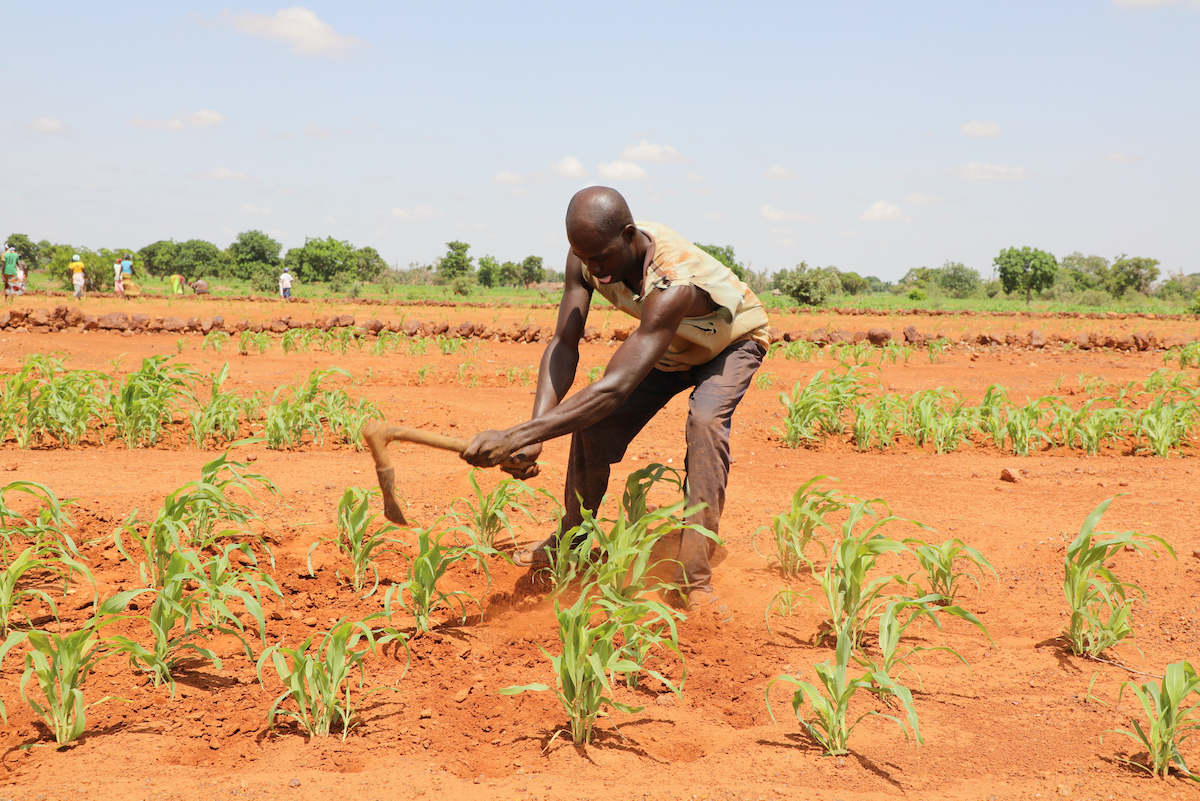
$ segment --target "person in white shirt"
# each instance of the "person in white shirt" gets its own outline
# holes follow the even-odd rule
[[[289,271],[289,268],[285,267],[279,278],[279,282],[280,296],[285,299],[291,299],[291,294],[292,278]]]

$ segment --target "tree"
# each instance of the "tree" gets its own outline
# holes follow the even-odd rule
[[[1039,291],[1053,285],[1057,264],[1053,255],[1040,250],[1028,247],[1005,249],[995,258],[993,264],[997,267],[1004,292],[1009,293],[1021,290],[1025,291],[1028,306],[1031,301],[1032,291]]]
[[[857,295],[867,291],[869,286],[868,281],[854,272],[839,273],[839,278],[843,292],[850,295]]]
[[[499,283],[503,286],[516,286],[521,280],[521,267],[510,260],[502,264],[499,271]]]
[[[355,274],[355,250],[349,242],[338,240],[330,236],[324,239],[307,238],[304,247],[290,249],[284,258],[284,264],[294,271],[294,275],[303,283],[328,282],[341,272]]]
[[[495,286],[500,276],[500,264],[495,258],[489,255],[486,255],[478,259],[477,279],[479,284],[487,288]]]
[[[932,284],[936,282],[936,270],[926,267],[919,267],[908,270],[899,283],[911,288],[928,289]]]
[[[20,260],[24,261],[27,269],[32,270],[38,268],[41,264],[41,249],[39,245],[31,241],[26,234],[14,233],[9,235],[6,241],[17,251]]]
[[[473,275],[473,259],[466,254],[471,245],[458,241],[447,242],[448,252],[438,261],[438,272],[445,283],[451,283],[455,278]]]
[[[982,280],[980,274],[975,270],[967,267],[961,263],[948,261],[936,273],[936,283],[951,296],[960,299],[969,297],[982,287]]]
[[[277,272],[281,262],[282,244],[261,231],[255,229],[239,233],[233,243],[226,249],[232,262],[233,276],[243,280],[250,280],[265,267]]]
[[[190,281],[206,275],[224,275],[229,264],[229,257],[215,245],[204,240],[193,239],[179,244],[172,261],[172,271],[185,275]]]
[[[521,263],[521,278],[523,283],[527,286],[538,283],[543,279],[545,272],[543,268],[543,258],[535,256],[529,256]]]
[[[353,272],[360,281],[375,282],[388,269],[388,265],[374,248],[367,246],[354,251],[351,259]]]
[[[1062,259],[1059,266],[1072,280],[1075,289],[1085,290],[1090,289],[1099,289],[1108,291],[1110,286],[1111,270],[1109,261],[1102,257],[1095,255],[1084,256],[1081,252],[1075,251]]]
[[[1110,291],[1116,297],[1122,297],[1126,291],[1133,289],[1143,294],[1149,294],[1150,287],[1159,274],[1159,260],[1140,257],[1132,257],[1122,254],[1112,263],[1110,278]]]
[[[801,305],[821,305],[829,295],[840,291],[841,284],[837,268],[810,268],[805,262],[801,263],[791,270],[785,269],[775,273],[774,286],[793,298]]]
[[[173,240],[161,240],[144,247],[137,252],[138,261],[147,274],[160,277],[175,273],[174,263],[179,247]]]
[[[741,263],[736,261],[733,246],[727,246],[705,245],[696,243],[696,246],[707,253],[727,267],[737,276],[739,280],[744,280],[746,276],[745,268]]]

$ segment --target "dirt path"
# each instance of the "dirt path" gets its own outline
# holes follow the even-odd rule
[[[491,589],[465,564],[453,569],[449,582],[483,597],[483,613],[413,641],[411,668],[392,650],[368,662],[367,686],[396,686],[368,700],[364,725],[346,740],[308,741],[295,732],[268,733],[265,716],[280,687],[258,685],[253,665],[229,637],[214,641],[223,668],[197,661],[182,675],[175,699],[115,658],[103,663],[87,687],[88,698],[119,697],[90,711],[85,739],[61,752],[46,746],[46,731],[16,693],[22,666],[10,655],[0,680],[9,719],[0,736],[8,795],[22,799],[133,798],[327,798],[332,790],[363,798],[938,798],[1194,798],[1195,788],[1179,779],[1155,781],[1122,763],[1140,752],[1129,739],[1105,732],[1126,725],[1137,701],[1116,696],[1126,671],[1069,657],[1054,639],[1064,623],[1062,550],[1097,503],[1118,493],[1103,528],[1157,533],[1175,545],[1180,559],[1123,553],[1115,569],[1149,593],[1135,611],[1136,641],[1116,650],[1127,665],[1158,674],[1171,660],[1200,658],[1197,589],[1200,518],[1195,459],[1044,451],[1023,460],[980,447],[940,456],[910,448],[883,454],[860,454],[841,441],[810,450],[782,449],[770,429],[781,424],[778,391],[830,365],[771,360],[762,369],[775,377],[773,389],[752,389],[734,419],[732,472],[722,531],[727,544],[716,568],[717,587],[737,615],[729,626],[688,620],[680,629],[689,671],[682,701],[654,686],[620,693],[645,709],[602,724],[598,742],[585,750],[552,735],[566,720],[549,692],[500,697],[501,686],[553,680],[538,646],[557,651],[552,605],[513,566],[494,564]],[[915,660],[921,683],[914,695],[926,744],[918,749],[882,717],[866,718],[854,732],[846,758],[824,758],[798,726],[781,687],[772,693],[773,725],[763,699],[768,680],[789,670],[813,681],[812,664],[831,658],[831,650],[814,642],[823,616],[812,603],[765,629],[763,612],[784,581],[752,547],[752,532],[786,507],[795,488],[817,473],[837,477],[847,493],[886,499],[895,512],[983,550],[1000,575],[966,591],[963,603],[981,615],[995,644],[957,619],[919,633],[926,645],[953,644],[969,665],[937,652]],[[390,419],[457,435],[518,422],[528,414],[533,388],[520,377],[540,356],[539,346],[487,343],[449,355],[373,357],[366,353],[217,356],[193,344],[179,357],[204,373],[229,360],[231,384],[240,391],[269,390],[336,363],[363,380],[348,391],[375,399]],[[293,643],[341,615],[365,615],[379,609],[379,595],[361,601],[335,578],[340,559],[318,548],[316,578],[308,578],[305,557],[312,542],[333,532],[333,510],[346,485],[371,486],[375,479],[368,455],[333,446],[281,453],[255,446],[237,451],[281,487],[281,503],[263,509],[279,540],[276,572],[287,602],[270,604],[269,641]],[[103,592],[136,585],[133,572],[106,544],[111,531],[135,506],[148,515],[215,454],[182,448],[133,451],[113,446],[0,452],[0,480],[35,479],[80,502],[74,515]],[[1079,374],[1098,375],[1115,384],[1143,378],[1162,365],[1160,354],[959,352],[932,366],[925,357],[881,368],[881,385],[897,393],[946,386],[976,398],[993,382],[1008,387],[1014,399],[1079,390]],[[144,355],[175,351],[174,338],[61,333],[51,338],[17,334],[0,343],[0,368],[52,341],[75,368],[132,369]],[[425,523],[470,490],[464,465],[451,455],[398,444],[392,449],[411,516]],[[682,466],[686,398],[676,398],[633,444],[613,474],[620,477],[652,460]],[[537,486],[561,493],[567,442],[549,442]],[[610,346],[585,345],[579,374],[608,360]],[[385,580],[400,580],[401,561],[390,556],[381,563]],[[83,621],[86,604],[63,604],[67,623]],[[997,480],[1006,465],[1023,472],[1017,485]],[[544,536],[545,526],[527,525],[522,539]],[[1191,742],[1184,753],[1200,764],[1200,749]],[[857,713],[883,707],[855,699]]]

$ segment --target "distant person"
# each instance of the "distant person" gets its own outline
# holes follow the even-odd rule
[[[14,247],[6,243],[3,255],[3,269],[6,300],[10,300],[15,289],[17,272],[17,265],[19,260],[19,255]]]
[[[132,255],[127,254],[121,262],[123,281],[126,282],[130,282],[133,277],[133,270]]]
[[[75,299],[80,299],[85,296],[86,276],[86,272],[85,267],[80,258],[79,254],[74,254],[73,259],[69,266],[72,276],[72,281]]]
[[[170,275],[170,280],[173,294],[180,295],[184,294],[183,288],[185,281],[185,277],[179,274]]]
[[[291,289],[293,280],[288,268],[286,266],[279,278],[279,284],[280,296],[284,299],[291,299]]]
[[[208,283],[202,279],[198,279],[189,283],[189,285],[196,295],[204,295],[209,294],[209,290]]]
[[[14,295],[22,295],[26,287],[26,266],[23,260],[17,261],[17,271],[14,284]]]
[[[124,277],[123,267],[121,261],[117,260],[113,264],[114,278],[114,293],[123,298],[125,291],[123,276]]]

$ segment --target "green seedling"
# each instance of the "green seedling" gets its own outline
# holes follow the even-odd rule
[[[605,366],[595,366],[587,370],[587,376],[588,384],[592,384],[599,380],[603,377],[605,370]]]
[[[417,552],[410,560],[407,580],[388,588],[384,598],[384,606],[389,617],[394,606],[415,617],[417,633],[428,632],[433,626],[432,614],[439,608],[457,605],[462,623],[467,619],[466,601],[473,603],[482,611],[482,604],[466,590],[441,590],[437,585],[451,565],[466,558],[473,558],[484,572],[488,573],[482,546],[448,547],[442,544],[431,528],[413,530],[417,535]]]
[[[775,378],[774,374],[768,372],[764,373],[761,373],[755,376],[754,382],[757,389],[762,390],[770,389],[774,385]]]
[[[48,542],[26,548],[10,560],[7,544],[0,547],[0,634],[7,636],[12,625],[14,616],[18,614],[32,626],[32,621],[21,605],[28,600],[40,600],[48,606],[54,617],[58,618],[58,610],[51,596],[44,590],[37,587],[21,586],[29,573],[37,574],[43,581],[45,573],[62,581],[64,597],[69,585],[72,573],[79,573],[94,584],[94,578],[88,568],[81,562],[74,559],[57,543]]]
[[[83,560],[72,537],[64,531],[68,527],[73,527],[73,522],[64,509],[76,499],[60,499],[47,485],[19,479],[0,488],[0,534],[7,546],[11,546],[15,538],[31,543],[36,549],[51,543],[57,545],[65,552],[70,552],[76,559]],[[6,499],[11,492],[28,495],[38,501],[39,507],[34,518],[30,518],[17,512],[6,504]]]
[[[1075,656],[1100,657],[1104,652],[1132,635],[1131,613],[1134,599],[1127,597],[1129,590],[1145,598],[1145,593],[1135,584],[1119,580],[1107,564],[1127,547],[1136,550],[1150,550],[1157,542],[1175,559],[1175,551],[1162,537],[1132,531],[1120,532],[1094,530],[1114,498],[1109,498],[1097,506],[1085,520],[1079,533],[1067,548],[1064,560],[1064,591],[1071,617],[1062,633]]]
[[[685,478],[682,472],[672,467],[657,463],[652,463],[631,473],[627,477],[622,498],[622,506],[627,521],[634,524],[649,512],[648,497],[652,488],[659,483],[665,483],[673,487],[676,493],[682,492]]]
[[[759,555],[777,563],[784,576],[796,576],[804,569],[813,570],[813,562],[805,552],[810,543],[815,542],[828,552],[825,545],[814,537],[818,528],[832,533],[833,529],[826,521],[825,517],[846,507],[843,497],[834,489],[817,489],[815,485],[830,478],[824,475],[817,475],[806,482],[793,494],[790,511],[775,515],[770,527],[762,526],[752,534],[752,544]],[[766,530],[770,532],[774,550],[765,554],[758,546],[758,535]]]
[[[384,691],[399,692],[397,687],[383,686],[365,690],[365,659],[379,647],[393,641],[405,642],[404,635],[391,629],[379,634],[371,628],[370,622],[381,615],[376,614],[359,621],[340,621],[327,632],[309,635],[296,649],[277,645],[267,647],[257,661],[257,677],[264,686],[263,667],[269,660],[285,689],[275,700],[267,716],[268,726],[274,730],[278,716],[291,717],[309,737],[327,737],[335,725],[340,725],[343,743],[354,726],[362,702],[373,694]],[[290,699],[296,709],[285,709],[280,706]],[[357,699],[351,699],[352,689],[357,691]],[[319,634],[320,642],[312,647]]]
[[[782,587],[775,594],[767,606],[764,617],[768,633],[774,636],[770,626],[770,618],[773,613],[781,617],[791,617],[799,606],[802,597],[800,593],[789,587]]]
[[[443,355],[451,355],[457,352],[461,346],[461,340],[439,334],[436,338],[436,344]]]
[[[506,532],[516,545],[516,540],[513,526],[509,512],[519,512],[533,523],[539,522],[526,504],[540,496],[557,505],[555,499],[545,489],[535,489],[524,482],[514,478],[501,479],[489,494],[483,492],[478,482],[478,470],[472,469],[469,473],[469,481],[475,498],[456,498],[452,504],[452,514],[460,524],[454,530],[463,533],[474,543],[478,543],[488,549],[496,549],[496,537],[502,532]]]
[[[942,626],[939,614],[944,613],[960,618],[976,626],[991,641],[986,628],[976,615],[957,605],[945,604],[941,595],[930,594],[919,598],[892,600],[877,618],[879,627],[877,644],[878,656],[855,653],[852,657],[872,675],[897,676],[896,671],[908,671],[917,679],[918,685],[923,687],[918,673],[908,661],[911,656],[924,652],[937,651],[949,653],[965,665],[966,661],[956,650],[948,646],[912,646],[902,650],[901,641],[908,628],[919,619],[928,618],[940,631]],[[875,688],[884,697],[888,691],[883,687]]]
[[[172,421],[173,415],[196,373],[185,366],[167,364],[168,356],[156,356],[143,359],[142,366],[138,371],[127,374],[121,383],[110,388],[106,404],[112,417],[117,437],[125,442],[128,447],[154,446],[163,433],[164,426]]]
[[[916,712],[910,691],[880,670],[857,678],[849,678],[848,671],[854,641],[849,631],[839,633],[834,661],[826,661],[814,666],[820,686],[786,675],[779,676],[767,684],[766,702],[773,721],[775,720],[770,703],[770,689],[779,681],[797,687],[792,698],[792,707],[801,725],[813,740],[829,755],[848,754],[848,741],[853,731],[864,718],[875,716],[890,720],[899,726],[907,741],[909,728],[918,744],[922,742]],[[899,700],[906,714],[907,725],[898,717],[869,710],[850,722],[850,702],[859,690],[887,695]],[[812,717],[806,717],[801,714],[807,700],[812,709]]]
[[[1173,766],[1182,774],[1193,781],[1200,782],[1200,777],[1190,771],[1179,748],[1200,726],[1200,698],[1189,706],[1193,694],[1200,696],[1200,677],[1188,661],[1183,660],[1168,665],[1165,674],[1158,685],[1150,681],[1139,686],[1127,681],[1122,686],[1121,695],[1127,686],[1136,696],[1146,715],[1146,727],[1134,717],[1130,721],[1134,731],[1119,729],[1113,731],[1124,734],[1145,747],[1149,756],[1149,765],[1124,759],[1128,763],[1165,779]]]
[[[979,581],[969,568],[961,571],[956,568],[956,564],[968,563],[980,571],[985,567],[999,581],[998,574],[988,560],[978,550],[966,545],[960,538],[953,538],[938,544],[929,544],[916,539],[908,541],[924,574],[927,584],[926,593],[938,596],[944,604],[953,604],[958,594],[959,586],[964,578],[969,578],[979,591]]]
[[[385,553],[394,551],[402,542],[385,536],[400,530],[397,526],[388,523],[372,531],[373,524],[380,515],[371,512],[372,502],[380,493],[378,489],[363,490],[357,487],[348,487],[338,504],[336,521],[337,533],[335,537],[320,539],[311,546],[308,553],[309,576],[315,575],[312,563],[312,552],[323,543],[331,543],[350,561],[349,584],[357,594],[365,590],[368,577],[373,579],[372,586],[363,598],[370,597],[377,589],[380,577],[375,561]]]
[[[203,338],[202,345],[202,350],[210,348],[217,354],[221,354],[224,346],[228,343],[230,338],[229,334],[223,331],[212,331]]]

